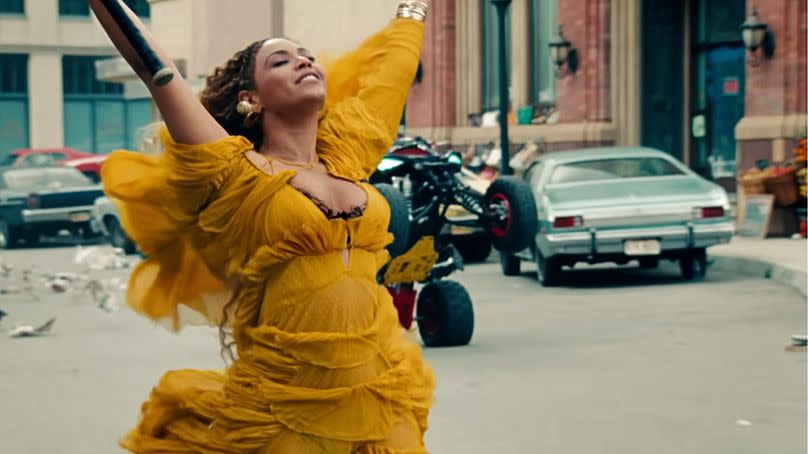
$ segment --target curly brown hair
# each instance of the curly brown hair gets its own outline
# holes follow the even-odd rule
[[[263,133],[260,122],[250,121],[243,115],[237,111],[238,95],[242,90],[255,90],[254,72],[255,68],[255,57],[265,40],[259,40],[252,43],[244,49],[237,52],[223,65],[216,68],[206,79],[206,86],[200,94],[200,100],[203,106],[230,135],[237,135],[244,136],[252,142],[256,149],[260,148],[263,138]],[[219,336],[222,359],[235,361],[235,356],[233,350],[234,344],[231,330],[227,327],[230,316],[231,308],[235,306],[240,295],[240,286],[237,286],[230,299],[223,309],[222,318],[219,328]]]
[[[204,107],[229,134],[243,136],[252,141],[256,148],[260,148],[263,138],[263,133],[260,122],[250,122],[241,114],[237,111],[238,97],[239,92],[243,90],[255,90],[254,72],[255,68],[255,57],[258,51],[266,40],[258,40],[236,53],[223,65],[217,68],[206,79],[206,85],[200,95],[200,100]]]

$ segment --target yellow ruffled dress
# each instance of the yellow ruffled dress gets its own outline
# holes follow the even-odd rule
[[[186,324],[220,324],[224,305],[235,295],[236,306],[229,317],[238,354],[234,363],[224,371],[179,370],[166,373],[143,406],[140,424],[122,441],[122,447],[136,453],[374,453],[424,453],[423,438],[434,385],[432,370],[422,362],[420,349],[399,326],[389,293],[374,280],[377,272],[389,258],[384,247],[392,240],[387,231],[390,209],[381,194],[365,181],[394,140],[401,114],[417,66],[424,30],[422,22],[397,18],[353,52],[328,65],[328,100],[320,121],[317,150],[330,175],[354,182],[367,191],[368,202],[362,217],[329,219],[312,201],[288,183],[296,172],[266,173],[249,140],[235,136],[202,146],[176,143],[164,129],[160,134],[166,151],[156,157],[122,151],[113,153],[102,168],[105,191],[117,201],[123,226],[147,257],[131,274],[127,299],[136,311],[177,331]],[[341,253],[349,249],[347,264]]]

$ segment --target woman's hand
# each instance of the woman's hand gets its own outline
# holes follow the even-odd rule
[[[87,0],[90,6],[113,43],[123,57],[146,85],[163,117],[170,134],[175,141],[188,144],[199,144],[213,142],[227,136],[226,132],[204,108],[185,80],[183,80],[171,57],[161,49],[157,45],[146,28],[134,13],[120,0],[111,0],[118,2],[143,37],[147,45],[165,65],[173,70],[174,78],[165,85],[159,86],[153,82],[151,73],[117,23],[110,14],[102,0]]]

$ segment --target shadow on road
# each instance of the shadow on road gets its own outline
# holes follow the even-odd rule
[[[708,264],[706,279],[689,281],[682,278],[678,263],[669,261],[662,261],[657,269],[641,269],[636,265],[619,266],[611,264],[603,264],[595,265],[579,264],[571,269],[565,267],[561,283],[553,288],[589,289],[631,287],[689,285],[697,285],[701,283],[731,282],[744,280],[744,277],[727,273],[717,272]],[[534,263],[522,262],[522,272],[519,276],[514,277],[532,281],[537,287],[541,286],[537,279]],[[484,263],[468,265],[469,267],[478,266],[484,264],[495,264],[499,269],[499,257],[494,254]]]

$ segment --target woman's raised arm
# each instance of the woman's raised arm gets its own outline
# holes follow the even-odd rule
[[[205,109],[195,95],[186,81],[182,79],[170,56],[159,48],[137,16],[120,0],[111,0],[118,2],[142,35],[148,45],[165,65],[174,70],[174,78],[165,85],[159,86],[154,83],[147,67],[108,10],[102,0],[88,0],[90,6],[109,37],[122,56],[145,83],[162,115],[170,134],[176,142],[188,144],[200,144],[213,142],[228,136],[227,132]]]

